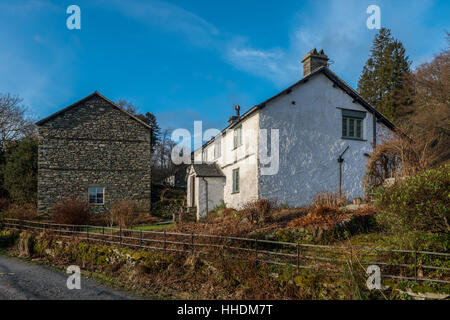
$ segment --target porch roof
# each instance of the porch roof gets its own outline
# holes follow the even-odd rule
[[[219,167],[215,164],[192,164],[192,167],[195,172],[196,176],[201,177],[225,177],[225,176]]]

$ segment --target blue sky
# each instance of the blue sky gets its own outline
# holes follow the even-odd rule
[[[0,0],[0,92],[20,94],[35,120],[44,117],[72,103],[97,90],[112,100],[123,98],[132,102],[143,112],[150,111],[155,113],[162,127],[170,129],[181,128],[192,130],[194,120],[203,120],[204,128],[223,128],[229,116],[233,114],[233,105],[240,104],[243,111],[264,100],[301,78],[301,59],[311,48],[323,49],[334,63],[330,68],[355,88],[363,65],[368,57],[370,45],[376,32],[366,28],[366,8],[372,4],[380,5],[382,26],[390,28],[394,36],[402,41],[414,66],[430,60],[446,46],[444,30],[449,30],[450,1],[399,0],[383,1],[370,0],[270,1],[243,0],[211,1],[191,0],[157,1],[75,0],[69,1],[29,0]],[[76,3],[81,9],[81,30],[67,30],[66,25],[66,7]]]

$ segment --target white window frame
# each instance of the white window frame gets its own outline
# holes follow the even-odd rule
[[[215,140],[214,145],[214,156],[216,160],[218,158],[221,157],[221,138],[219,138]]]
[[[204,148],[202,150],[202,163],[205,164],[208,162],[208,157],[207,150],[208,149]]]
[[[237,168],[232,170],[232,194],[235,194],[240,193],[240,172],[239,168]]]
[[[234,129],[233,143],[234,149],[238,148],[238,147],[242,146],[242,124]]]
[[[89,187],[88,188],[88,203],[91,205],[104,205],[105,201],[105,187],[93,186]],[[93,202],[91,202],[91,191],[95,192],[95,201]],[[102,202],[98,202],[98,199],[100,193],[102,196]],[[98,191],[101,190],[101,192]]]

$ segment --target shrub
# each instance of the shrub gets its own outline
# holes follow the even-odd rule
[[[13,246],[16,241],[19,237],[19,232],[15,230],[0,230],[0,248],[7,248]]]
[[[375,195],[376,199],[376,204],[382,208],[381,212],[378,216],[378,220],[385,225],[393,229],[404,231],[409,230],[417,230],[435,232],[449,232],[450,208],[450,163],[435,169],[429,169],[415,176],[407,177],[400,183],[387,188],[378,188]]]
[[[333,192],[333,193],[326,191],[322,191],[324,192],[319,192],[316,194],[312,203],[313,208],[319,209],[320,208],[339,208],[339,207],[344,205],[348,202],[344,197],[340,196],[337,192]]]
[[[139,209],[138,205],[134,202],[125,200],[123,200],[113,204],[110,211],[110,224],[119,226],[123,228],[127,228],[132,226],[136,223],[139,216]]]
[[[0,198],[0,212],[3,212],[9,209],[10,205],[10,201],[8,199],[4,198]]]
[[[80,225],[89,224],[91,216],[90,208],[87,202],[79,198],[69,198],[60,202],[52,209],[52,213],[51,217],[53,222],[61,224],[69,224]]]
[[[401,131],[394,132],[392,137],[377,145],[370,156],[366,166],[367,170],[364,180],[364,184],[367,194],[371,195],[376,188],[383,185],[384,181],[388,178],[400,178],[415,175],[429,168],[432,163],[436,162],[436,152],[432,150],[433,142],[437,137],[435,132],[431,131],[427,134],[420,137],[414,137],[414,140],[408,137]]]
[[[262,223],[266,222],[270,220],[270,215],[273,210],[277,208],[276,202],[272,200],[266,199],[261,199],[249,202],[243,206],[243,210],[240,210],[240,215],[247,218],[250,222],[255,223]]]
[[[36,206],[32,203],[25,203],[21,204],[13,204],[9,205],[8,209],[3,212],[2,216],[6,218],[18,219],[23,220],[34,220],[38,218],[37,210]]]

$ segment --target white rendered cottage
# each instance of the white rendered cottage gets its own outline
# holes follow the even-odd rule
[[[237,105],[236,115],[230,118],[228,126],[218,135],[193,152],[194,163],[187,170],[187,198],[189,207],[196,207],[198,220],[202,218],[223,200],[228,207],[238,208],[250,201],[263,198],[276,199],[278,203],[296,207],[310,204],[316,193],[322,191],[339,191],[350,199],[362,197],[364,192],[362,184],[368,155],[372,152],[372,146],[383,137],[388,136],[394,125],[384,116],[377,111],[342,80],[328,68],[328,57],[321,51],[314,49],[303,58],[303,79],[241,115]]]

